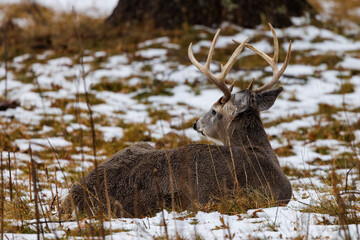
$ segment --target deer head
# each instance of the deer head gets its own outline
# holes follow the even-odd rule
[[[238,116],[247,112],[252,112],[256,114],[271,107],[282,90],[282,87],[272,88],[280,78],[287,66],[290,58],[291,48],[291,41],[287,53],[283,66],[278,70],[278,59],[279,49],[278,40],[274,29],[270,23],[269,25],[273,35],[274,45],[274,55],[272,58],[263,52],[257,49],[250,44],[246,43],[247,39],[241,43],[233,40],[235,43],[239,44],[225,66],[221,65],[221,71],[217,76],[210,71],[210,65],[219,33],[220,33],[220,28],[217,32],[212,42],[205,65],[201,65],[195,58],[192,51],[192,44],[189,45],[188,54],[190,61],[212,82],[222,91],[224,95],[212,105],[211,109],[198,120],[194,124],[194,129],[211,139],[219,140],[226,145],[231,137],[230,125]],[[272,79],[266,84],[256,89],[252,89],[252,80],[248,88],[233,94],[231,93],[233,88],[234,82],[228,88],[226,84],[226,76],[244,47],[246,47],[253,51],[265,60],[271,66],[273,73]]]

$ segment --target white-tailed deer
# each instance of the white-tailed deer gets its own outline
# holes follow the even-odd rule
[[[129,216],[144,215],[157,210],[177,204],[184,208],[192,204],[205,204],[214,199],[219,199],[223,194],[240,190],[247,192],[255,191],[271,199],[278,204],[287,204],[292,196],[292,190],[290,182],[280,168],[278,160],[269,142],[260,118],[260,111],[269,109],[282,91],[282,87],[272,88],[286,69],[290,57],[291,41],[283,66],[278,70],[278,55],[279,51],[278,42],[274,29],[270,26],[274,40],[274,54],[272,58],[243,41],[236,49],[226,64],[221,67],[221,71],[217,76],[209,70],[215,46],[220,30],[216,34],[211,45],[205,65],[201,65],[194,57],[191,43],[188,51],[188,55],[192,63],[211,81],[222,90],[223,96],[216,102],[207,113],[194,123],[194,129],[206,136],[221,141],[224,145],[192,144],[177,148],[157,150],[146,143],[139,143],[118,152],[100,165],[81,180],[73,185],[62,204],[63,211],[69,212],[75,208],[79,211],[94,214],[100,209],[115,216]],[[248,88],[232,94],[232,85],[228,88],[224,79],[244,47],[249,48],[267,61],[273,70],[273,76],[270,82],[254,90],[251,83]]]

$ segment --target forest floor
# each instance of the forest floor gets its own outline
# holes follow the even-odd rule
[[[192,239],[360,239],[359,219],[360,215],[359,153],[360,141],[360,47],[359,30],[340,34],[320,24],[314,24],[306,17],[293,19],[294,25],[283,29],[275,29],[280,42],[280,62],[284,60],[289,41],[293,43],[290,63],[279,83],[285,89],[271,109],[260,114],[272,146],[277,154],[282,168],[290,180],[293,188],[293,198],[287,206],[255,209],[229,214],[218,211],[180,212],[162,212],[154,216],[145,216],[140,218],[106,219],[101,228],[97,219],[85,218],[59,222],[58,203],[66,194],[70,186],[94,167],[93,142],[89,108],[91,108],[95,134],[96,157],[98,161],[104,160],[118,151],[139,141],[147,142],[158,148],[168,148],[199,142],[212,144],[192,129],[193,122],[209,109],[222,94],[187,59],[187,48],[191,41],[197,59],[205,60],[213,36],[216,30],[201,26],[190,28],[186,36],[163,36],[137,43],[130,50],[118,45],[112,49],[90,48],[80,45],[78,53],[48,49],[25,52],[10,58],[0,66],[0,92],[8,91],[8,99],[21,101],[19,107],[0,112],[1,131],[0,136],[2,163],[2,187],[4,195],[4,212],[1,219],[6,239],[37,239],[37,220],[40,219],[41,237],[48,239],[89,238],[101,234],[99,229],[104,228],[108,239],[166,239],[168,234],[170,238]],[[225,22],[217,44],[211,69],[216,73],[235,48],[232,38],[241,42],[247,37],[253,46],[271,55],[273,51],[272,33],[266,25],[253,29],[245,29]],[[256,87],[271,79],[272,72],[265,62],[248,49],[244,49],[229,75],[229,79],[236,80],[234,92],[248,85],[254,77]],[[36,191],[33,184],[31,158],[36,166]],[[16,24],[21,28],[25,23],[17,18]],[[36,193],[41,201],[35,205]],[[10,54],[12,46],[10,41],[7,47]],[[37,217],[36,205],[40,209]]]

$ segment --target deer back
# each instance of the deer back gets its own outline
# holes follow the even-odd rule
[[[194,123],[194,129],[203,135],[221,142],[222,146],[203,144],[192,144],[178,148],[157,150],[145,143],[138,143],[131,147],[121,150],[88,174],[81,180],[72,186],[62,205],[64,211],[69,211],[76,208],[80,211],[94,214],[99,207],[105,212],[110,211],[117,216],[133,216],[144,215],[166,207],[177,205],[183,208],[193,204],[206,204],[210,201],[218,199],[230,192],[246,190],[245,192],[256,191],[280,204],[289,202],[292,193],[291,184],[281,169],[277,158],[268,140],[260,118],[260,111],[270,109],[283,88],[272,88],[285,70],[289,60],[291,43],[283,66],[278,70],[278,41],[274,30],[270,24],[274,39],[274,56],[270,57],[245,41],[240,43],[226,64],[221,66],[221,71],[218,75],[210,72],[210,64],[219,32],[217,32],[211,45],[206,63],[202,65],[196,60],[192,52],[192,45],[189,46],[188,54],[191,61],[199,70],[223,92],[223,96],[212,106],[210,110]],[[233,84],[227,88],[226,77],[244,47],[249,48],[267,61],[273,70],[273,78],[266,84],[253,90],[251,82],[249,88],[232,94]]]
[[[132,216],[140,214],[148,214],[159,209],[163,206],[160,202],[162,198],[166,207],[170,207],[172,198],[176,201],[177,205],[184,209],[193,203],[200,204],[205,204],[212,200],[218,199],[227,191],[233,191],[238,188],[257,190],[280,203],[287,203],[290,198],[288,189],[291,188],[286,177],[277,163],[270,159],[274,156],[265,149],[260,147],[218,146],[202,144],[191,144],[183,147],[166,150],[160,150],[135,146],[124,149],[116,154],[106,161],[98,166],[98,175],[100,186],[98,194],[96,187],[96,174],[95,169],[78,183],[74,184],[69,194],[68,204],[74,204],[80,211],[91,213],[91,209],[98,207],[107,213],[107,200],[111,202],[111,211],[118,216]],[[170,177],[173,182],[173,193],[171,189]],[[283,189],[284,185],[287,189]],[[67,207],[71,209],[71,205]]]

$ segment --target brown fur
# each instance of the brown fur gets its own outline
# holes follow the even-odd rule
[[[71,212],[75,205],[79,211],[92,215],[97,207],[108,213],[105,186],[107,184],[112,214],[120,217],[129,217],[137,214],[145,215],[161,209],[154,170],[156,168],[160,190],[160,197],[164,200],[167,207],[171,206],[172,197],[168,164],[170,160],[173,178],[174,190],[174,197],[178,205],[185,208],[198,203],[205,204],[214,198],[218,198],[222,196],[225,184],[228,190],[235,191],[237,181],[240,188],[257,190],[281,204],[288,203],[292,195],[291,184],[280,168],[276,155],[271,147],[259,116],[259,110],[256,104],[255,95],[251,94],[251,105],[234,118],[228,128],[231,147],[229,145],[221,146],[202,144],[192,144],[182,147],[170,149],[157,150],[145,143],[139,143],[120,151],[98,166],[98,172],[100,187],[98,193],[96,189],[96,175],[94,170],[77,183],[73,184],[68,195],[63,202],[62,209],[66,212]],[[274,102],[282,89],[276,91]],[[104,172],[106,172],[107,183],[104,182]],[[235,166],[237,179],[235,177],[233,166]]]

